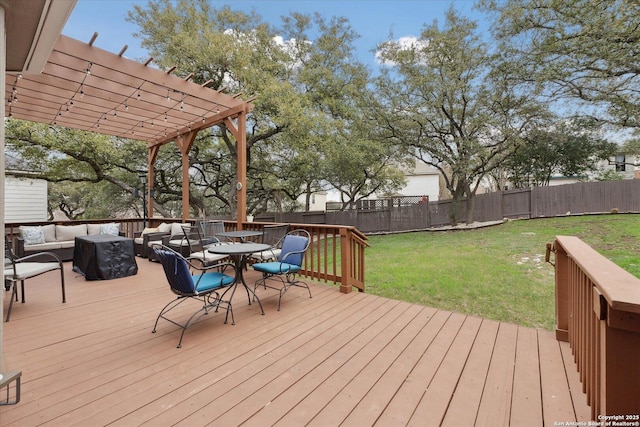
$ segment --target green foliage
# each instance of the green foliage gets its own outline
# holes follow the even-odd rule
[[[509,78],[509,63],[490,53],[479,37],[476,24],[459,15],[451,8],[441,29],[436,22],[424,29],[419,39],[410,46],[404,46],[391,39],[380,45],[381,57],[389,66],[376,83],[383,102],[377,119],[382,125],[382,131],[387,138],[404,147],[416,157],[438,169],[444,178],[446,187],[455,201],[466,197],[473,198],[483,178],[512,154],[520,141],[519,135],[546,113],[545,109],[535,102],[535,98]],[[469,209],[467,221],[473,220],[473,209]]]
[[[599,126],[592,121],[575,120],[570,122],[562,122],[545,129],[535,129],[524,136],[523,143],[516,152],[505,164],[509,179],[517,187],[523,187],[547,185],[551,177],[555,172],[567,177],[580,177],[587,173],[597,169],[597,161],[606,160],[616,153],[616,145],[603,139],[599,135]]]
[[[582,101],[587,113],[619,125],[636,128],[640,126],[640,94],[637,90],[640,79],[640,69],[638,61],[638,45],[640,38],[640,9],[636,1],[620,0],[534,0],[510,0],[506,1],[484,0],[482,4],[486,9],[499,12],[499,19],[494,27],[496,36],[503,42],[501,49],[509,51],[513,61],[520,65],[524,78],[536,80],[547,85],[548,95],[553,98],[564,97]]]
[[[18,176],[27,176],[45,179],[53,183],[49,188],[49,206],[50,216],[56,209],[60,209],[73,219],[86,218],[104,218],[128,215],[132,206],[132,198],[139,179],[138,177],[146,168],[146,150],[143,143],[124,140],[97,134],[14,120],[6,120],[6,152],[19,159],[18,171],[12,172]]]
[[[338,189],[347,193],[349,199],[356,198],[350,188],[396,186],[397,177],[385,168],[390,156],[380,159],[370,156],[351,166],[368,173],[341,177],[352,172],[340,167],[340,160],[336,160],[334,142],[346,146],[348,142],[365,139],[358,129],[359,109],[368,93],[369,72],[354,57],[353,42],[357,37],[344,18],[326,20],[317,14],[313,17],[295,13],[283,18],[283,28],[275,29],[262,22],[260,16],[233,11],[230,7],[215,8],[210,2],[198,0],[182,0],[177,2],[150,1],[146,7],[136,5],[128,19],[138,24],[140,31],[137,35],[159,64],[164,67],[176,64],[182,70],[195,72],[193,80],[199,83],[212,79],[212,88],[257,95],[255,108],[249,117],[247,140],[248,153],[249,211],[292,209],[299,195],[323,189],[329,178],[338,183]],[[213,197],[216,201],[233,209],[234,168],[221,167],[219,162],[228,161],[233,165],[237,155],[233,138],[224,127],[214,129],[211,136],[200,140],[198,153],[190,154],[190,163],[199,176],[193,183],[196,194],[191,208],[196,214],[205,208],[204,198]],[[380,154],[379,141],[369,140],[359,149],[371,149]],[[213,149],[204,145],[213,143]]]
[[[639,10],[632,1],[567,0],[536,0],[480,1],[485,10],[498,12],[495,29],[501,45],[484,44],[474,22],[449,9],[443,25],[429,24],[411,47],[399,45],[392,36],[377,48],[386,65],[376,80],[355,55],[354,44],[358,37],[346,18],[294,13],[282,17],[281,26],[269,25],[254,13],[247,14],[206,0],[153,0],[134,6],[127,19],[138,25],[137,37],[162,69],[176,65],[179,73],[193,73],[193,81],[246,97],[256,97],[247,123],[248,213],[298,209],[298,197],[326,189],[329,184],[340,191],[345,207],[375,192],[393,194],[403,185],[400,168],[416,158],[438,168],[453,199],[472,198],[489,175],[504,183],[506,166],[510,166],[514,182],[545,182],[552,167],[572,175],[591,167],[591,159],[608,154],[610,145],[572,129],[542,129],[554,120],[541,96],[580,98],[591,110],[587,112],[622,126],[638,126],[637,58]],[[72,216],[123,215],[141,211],[141,201],[133,197],[148,163],[144,143],[9,120],[7,124],[8,151],[22,160],[25,170],[33,170],[52,183],[51,208],[62,207]],[[218,126],[199,134],[190,153],[190,217],[235,213],[236,142],[225,126]],[[162,147],[155,165],[155,212],[167,216],[182,216],[181,157],[174,144]],[[637,155],[637,144],[631,140],[622,150]],[[560,113],[574,117],[574,112],[565,107]],[[466,221],[473,220],[473,202]]]

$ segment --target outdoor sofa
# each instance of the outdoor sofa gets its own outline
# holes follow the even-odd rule
[[[14,251],[17,257],[24,257],[24,256],[41,252],[51,252],[57,255],[61,260],[66,261],[72,260],[73,256],[75,241],[75,237],[91,235],[109,234],[116,235],[122,235],[125,233],[120,232],[120,224],[113,222],[113,223],[65,225],[50,224],[42,226],[19,226],[20,234],[14,238]]]

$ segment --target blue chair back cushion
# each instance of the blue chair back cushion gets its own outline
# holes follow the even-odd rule
[[[293,265],[300,267],[302,263],[304,252],[294,254],[287,256],[288,253],[293,252],[300,251],[304,251],[308,243],[308,239],[304,236],[291,235],[287,235],[283,241],[282,250],[278,261],[284,262],[288,264]]]
[[[193,294],[195,291],[195,285],[187,264],[185,260],[174,253],[163,249],[154,249],[163,267],[167,279],[172,289],[182,294]]]

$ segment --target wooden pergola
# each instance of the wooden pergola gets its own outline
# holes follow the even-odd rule
[[[146,141],[148,150],[148,216],[153,216],[153,192],[154,165],[160,146],[175,140],[182,157],[182,200],[183,220],[189,216],[189,165],[188,154],[198,132],[209,127],[224,124],[237,140],[237,217],[239,228],[246,218],[246,117],[253,107],[253,103],[240,99],[240,94],[230,95],[209,88],[210,81],[200,85],[191,81],[192,73],[183,78],[174,75],[175,67],[165,71],[150,66],[152,57],[143,64],[124,57],[126,45],[117,55],[93,46],[97,32],[88,43],[60,35],[42,72],[38,74],[7,73],[5,83],[5,116],[132,139]]]

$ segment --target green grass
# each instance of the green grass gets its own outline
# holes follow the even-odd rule
[[[368,237],[371,246],[366,250],[366,292],[434,307],[496,320],[552,330],[554,326],[554,267],[544,262],[545,244],[553,242],[556,235],[573,235],[580,238],[602,254],[636,276],[640,278],[640,215],[590,215],[586,216],[510,221],[501,225],[466,231],[420,232]]]

